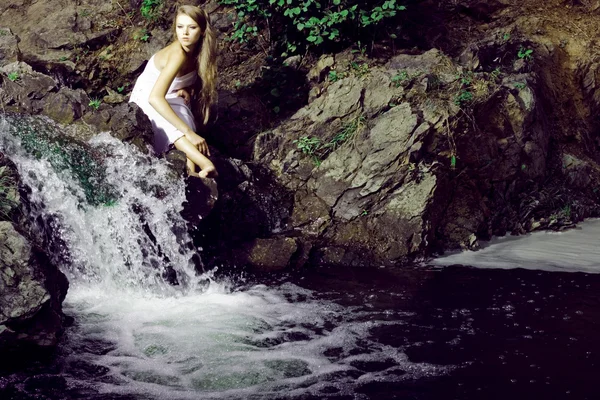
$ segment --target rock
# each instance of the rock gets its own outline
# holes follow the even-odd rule
[[[49,76],[36,72],[28,65],[22,62],[14,62],[6,65],[0,68],[0,72],[6,74],[3,85],[0,89],[0,103],[5,105],[7,111],[18,111],[32,113],[38,113],[42,110],[43,104],[40,100],[50,92],[56,90],[56,82]]]
[[[18,39],[12,32],[9,28],[0,28],[0,67],[13,62],[19,61],[20,56],[20,52],[18,46]]]
[[[290,67],[297,68],[299,67],[302,61],[302,56],[298,55],[297,55],[286,58],[283,62],[283,65],[286,66]]]
[[[31,244],[19,233],[15,229],[10,222],[4,221],[0,223],[0,353],[15,352],[29,346],[47,347],[56,345],[58,339],[62,331],[62,317],[61,304],[66,294],[68,283],[65,276],[48,262],[44,256],[33,248]]]
[[[297,250],[298,246],[294,238],[282,237],[280,238],[256,239],[252,243],[248,244],[246,248],[247,256],[246,262],[250,264],[254,269],[265,272],[275,271],[283,269],[288,266],[292,257]]]
[[[314,80],[320,83],[324,79],[326,74],[328,73],[330,68],[334,65],[335,61],[333,56],[329,55],[322,55],[314,67],[308,72],[307,76],[309,80]]]
[[[108,95],[104,96],[103,99],[104,102],[110,104],[117,104],[121,103],[125,101],[125,96],[115,91],[108,87],[105,87],[106,92],[107,91]]]
[[[51,93],[46,97],[46,101],[44,103],[43,113],[59,123],[64,124],[70,124],[81,117],[84,112],[84,104],[89,103],[89,99],[85,93],[81,90],[76,91],[67,88],[63,88],[57,93]]]

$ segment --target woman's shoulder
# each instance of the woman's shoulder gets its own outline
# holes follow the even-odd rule
[[[175,46],[171,44],[160,50],[153,55],[155,64],[159,70],[162,70],[168,63],[172,62],[176,63],[180,65],[184,63],[186,59],[186,54],[184,50],[179,46]]]

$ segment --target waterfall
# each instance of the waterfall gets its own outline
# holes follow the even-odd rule
[[[185,199],[185,189],[182,179],[176,177],[163,161],[142,154],[133,146],[122,142],[105,133],[96,136],[86,143],[67,137],[60,127],[45,118],[6,115],[1,126],[0,147],[16,164],[24,184],[31,189],[29,201],[33,203],[31,220],[48,221],[42,233],[65,243],[60,252],[53,254],[72,284],[100,285],[106,289],[115,290],[143,289],[158,292],[170,293],[196,290],[198,282],[191,260],[195,249],[191,248],[192,242],[186,232],[186,224],[179,214]],[[168,274],[179,284],[177,288],[164,280]]]
[[[53,259],[68,276],[70,287],[64,305],[65,313],[74,317],[74,325],[68,328],[57,351],[58,380],[66,380],[66,389],[72,398],[112,398],[121,394],[129,398],[158,399],[187,399],[208,398],[247,399],[352,397],[356,390],[365,390],[392,382],[408,381],[446,374],[454,367],[410,362],[400,346],[391,345],[371,334],[372,330],[400,331],[413,314],[375,307],[379,294],[371,293],[366,297],[347,294],[351,305],[341,305],[293,283],[251,284],[235,287],[226,281],[217,281],[208,274],[198,274],[191,259],[197,252],[188,236],[186,222],[179,216],[185,197],[184,182],[167,167],[164,160],[142,154],[134,146],[120,142],[104,132],[85,142],[72,137],[46,118],[5,115],[0,124],[0,148],[17,166],[20,177],[29,190],[29,217]],[[393,302],[404,297],[393,295]]]

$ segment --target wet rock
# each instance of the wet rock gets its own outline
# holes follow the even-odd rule
[[[246,246],[246,257],[245,261],[255,269],[261,271],[274,271],[286,268],[289,264],[292,257],[297,250],[298,246],[295,239],[287,237],[275,237],[277,238],[257,239]]]
[[[68,284],[65,276],[57,269],[49,264],[47,259],[40,253],[19,233],[15,229],[9,221],[0,222],[0,353],[16,352],[26,347],[34,346],[47,347],[55,345],[62,330],[62,317],[61,304],[66,294]]]
[[[77,91],[66,88],[62,88],[60,92],[47,94],[44,104],[43,113],[59,123],[64,124],[70,124],[82,117],[85,110],[84,106],[86,99],[89,104],[89,99],[83,91]]]
[[[21,62],[15,62],[3,66],[0,70],[2,74],[3,84],[0,88],[0,102],[5,105],[5,109],[9,111],[24,111],[30,113],[38,113],[43,109],[43,104],[40,100],[49,93],[57,89],[56,82],[49,76],[36,72],[28,64]]]

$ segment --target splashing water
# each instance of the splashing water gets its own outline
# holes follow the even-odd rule
[[[100,134],[87,143],[64,140],[58,127],[44,119],[6,116],[0,127],[0,150],[10,155],[26,185],[31,189],[32,219],[52,220],[53,235],[63,241],[62,254],[52,255],[70,279],[70,287],[64,307],[66,313],[75,317],[75,324],[67,332],[59,351],[69,386],[81,395],[86,392],[131,395],[154,399],[241,398],[259,398],[351,395],[357,386],[364,383],[442,375],[453,368],[410,362],[400,348],[382,344],[369,336],[372,328],[385,326],[401,329],[402,320],[316,298],[313,292],[288,283],[268,287],[262,284],[236,289],[226,282],[216,282],[210,274],[197,275],[191,259],[195,252],[186,231],[186,222],[179,216],[185,198],[183,181],[175,177],[161,160],[146,156],[106,134]],[[177,285],[168,284],[163,277],[166,267],[175,272]],[[382,365],[359,371],[359,365]]]

